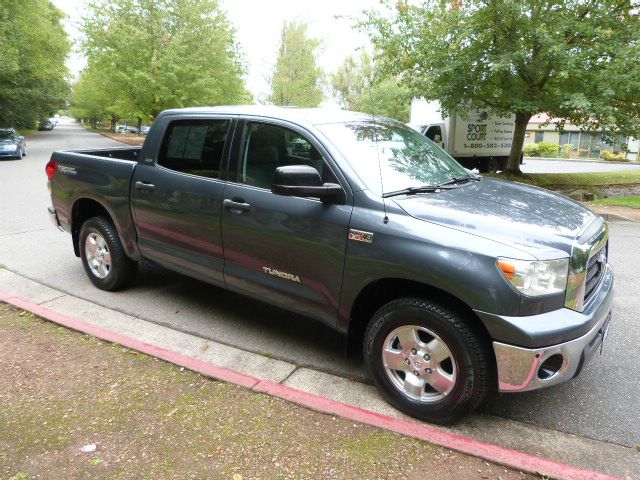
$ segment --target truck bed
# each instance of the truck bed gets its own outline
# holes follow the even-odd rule
[[[117,148],[70,150],[56,153],[75,154],[90,156],[124,160],[137,161],[139,155],[142,147],[121,147]]]
[[[131,179],[136,166],[141,147],[103,149],[58,151],[53,153],[51,160],[56,163],[56,174],[50,182],[53,206],[58,213],[60,222],[63,229],[71,231],[71,220],[80,209],[95,208],[98,203],[105,209],[116,225],[127,253],[133,256],[136,250],[135,243],[136,236],[130,206]]]

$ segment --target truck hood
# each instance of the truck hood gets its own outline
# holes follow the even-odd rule
[[[459,187],[434,193],[415,194],[392,198],[406,212],[415,218],[456,229],[522,249],[539,258],[553,256],[548,250],[559,250],[570,255],[573,241],[587,226],[597,218],[595,214],[580,204],[564,196],[539,188],[518,183],[487,178],[483,177],[481,181],[464,184]]]

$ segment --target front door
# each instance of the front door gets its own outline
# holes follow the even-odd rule
[[[139,248],[145,257],[173,269],[206,281],[222,284],[224,260],[220,227],[224,181],[220,180],[221,165],[228,156],[228,139],[232,131],[232,121],[224,118],[176,120],[169,123],[157,158],[140,163],[135,170],[132,182],[131,204],[137,230]]]
[[[222,230],[225,258],[225,281],[229,287],[276,305],[295,310],[335,325],[342,282],[349,221],[352,208],[347,189],[342,204],[324,203],[318,199],[280,196],[271,192],[272,180],[276,167],[288,165],[308,165],[317,169],[325,182],[339,183],[319,144],[308,135],[276,123],[248,122],[243,127],[242,139],[230,163],[229,181],[223,193]]]

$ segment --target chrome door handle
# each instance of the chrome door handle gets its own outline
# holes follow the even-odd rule
[[[153,184],[145,182],[137,181],[135,183],[135,188],[138,190],[146,192],[150,192],[154,191],[157,187]]]
[[[251,208],[251,204],[245,203],[241,200],[237,201],[230,199],[225,199],[223,202],[224,207],[233,211],[239,212],[248,212]]]

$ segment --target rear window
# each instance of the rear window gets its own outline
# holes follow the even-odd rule
[[[171,123],[166,133],[158,164],[169,169],[180,172],[210,178],[219,178],[222,159],[230,124],[230,120],[179,120]]]

